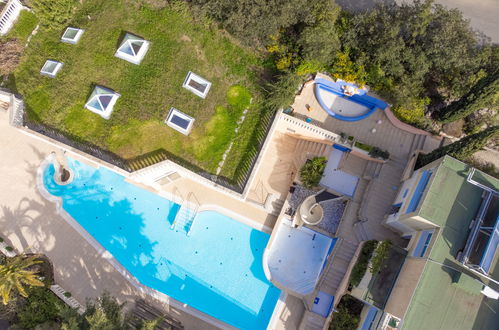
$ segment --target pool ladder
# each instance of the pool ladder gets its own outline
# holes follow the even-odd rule
[[[172,225],[170,229],[176,230],[180,230],[185,231],[186,235],[189,235],[192,228],[193,223],[199,207],[199,203],[197,199],[194,194],[190,192],[187,197],[182,203],[180,208],[176,215]]]

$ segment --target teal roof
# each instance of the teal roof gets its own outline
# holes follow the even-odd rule
[[[480,293],[482,286],[475,275],[465,269],[460,262],[456,260],[457,253],[464,248],[468,237],[470,225],[481,205],[483,189],[467,182],[467,177],[471,167],[446,155],[439,165],[419,211],[419,215],[439,226],[429,257],[403,321],[403,329],[496,329],[499,322],[499,302],[486,297]],[[492,187],[499,186],[499,180],[477,171],[486,185]],[[493,276],[498,274],[497,255],[493,265]],[[489,283],[495,290],[499,290],[494,284]]]

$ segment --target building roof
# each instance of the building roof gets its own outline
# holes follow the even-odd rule
[[[283,219],[279,226],[270,246],[265,249],[263,260],[263,264],[266,277],[275,285],[282,289],[297,296],[305,296],[313,292],[317,284],[326,262],[334,247],[337,239],[325,235],[306,227],[302,227],[294,228],[288,220]]]
[[[458,254],[465,246],[468,238],[470,226],[478,211],[482,202],[483,189],[468,182],[467,177],[472,167],[450,157],[445,156],[440,163],[419,211],[419,215],[431,221],[440,226],[438,230],[426,264],[403,321],[403,329],[491,329],[496,327],[499,322],[499,301],[488,298],[479,292],[484,287],[480,282],[484,282],[496,290],[499,290],[497,285],[475,275],[466,269],[456,258]],[[499,186],[499,181],[480,172],[480,176],[485,182],[487,186],[494,187]],[[493,266],[492,276],[498,278],[497,254]]]

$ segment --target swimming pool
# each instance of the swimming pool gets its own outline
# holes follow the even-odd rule
[[[214,211],[199,212],[194,220],[189,236],[183,231],[170,228],[180,205],[124,181],[124,177],[105,168],[95,168],[72,159],[67,159],[75,174],[74,181],[62,187],[54,182],[54,168],[52,164],[44,168],[43,183],[49,193],[62,199],[62,207],[73,218],[141,283],[238,328],[251,329],[266,329],[281,291],[275,287],[266,279],[262,266],[262,256],[270,235]]]

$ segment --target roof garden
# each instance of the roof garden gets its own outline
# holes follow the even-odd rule
[[[236,45],[215,28],[208,28],[192,17],[187,7],[181,8],[183,4],[158,10],[145,7],[138,11],[125,0],[111,1],[88,0],[79,5],[70,23],[85,31],[76,45],[59,42],[64,31],[40,30],[32,39],[12,80],[16,85],[8,86],[24,96],[28,121],[49,126],[75,140],[113,153],[126,160],[143,159],[147,154],[162,152],[209,173],[215,173],[231,141],[234,146],[227,156],[220,175],[232,179],[238,177],[242,163],[247,161],[247,150],[256,148],[253,133],[260,121],[262,110],[256,106],[262,97],[254,68],[261,65],[260,59],[254,54]],[[109,121],[84,108],[95,85],[103,86],[120,93]],[[133,65],[113,55],[123,43],[123,36],[127,31],[150,42],[148,50],[139,65]],[[188,136],[163,123],[173,106],[195,120]],[[203,92],[209,91],[204,100],[181,86],[191,71],[213,85],[204,87]],[[38,73],[48,57],[64,63],[64,73],[48,80]],[[236,134],[236,128],[245,108],[249,110]],[[204,81],[193,80],[192,84]]]

